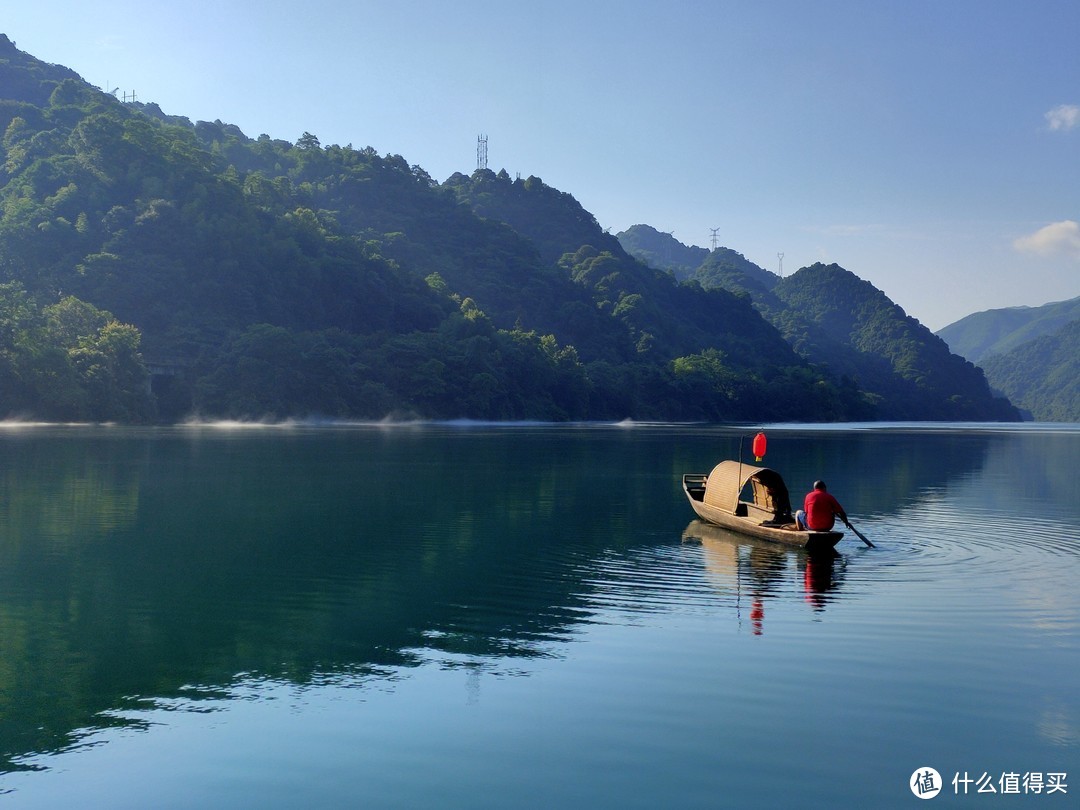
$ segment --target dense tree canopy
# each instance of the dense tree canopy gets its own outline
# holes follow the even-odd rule
[[[8,415],[31,415],[41,418],[65,421],[97,421],[104,420],[147,421],[154,416],[154,404],[149,392],[147,371],[140,353],[140,335],[136,327],[118,322],[112,315],[70,295],[43,308],[16,282],[0,283],[0,402]]]

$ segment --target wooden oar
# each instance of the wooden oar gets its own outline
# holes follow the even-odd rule
[[[869,547],[874,548],[874,544],[870,541],[851,524],[847,519],[843,519],[844,525],[853,532]]]

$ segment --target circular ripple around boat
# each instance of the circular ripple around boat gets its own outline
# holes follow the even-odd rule
[[[976,582],[988,587],[997,587],[1005,576],[1013,583],[1045,577],[1046,571],[1053,569],[1056,560],[1074,563],[1080,558],[1080,542],[1075,531],[1055,519],[1034,518],[1019,525],[994,512],[977,515],[958,512],[944,504],[928,503],[902,520],[893,518],[879,522],[872,519],[860,521],[857,527],[874,542],[877,548],[861,550],[867,553],[866,562],[851,573],[854,582],[884,579],[898,581],[952,577],[972,588]]]

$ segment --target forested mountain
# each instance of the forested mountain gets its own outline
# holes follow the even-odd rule
[[[709,251],[703,248],[685,245],[669,233],[661,232],[648,225],[637,224],[620,233],[616,237],[626,252],[649,266],[669,272],[680,280],[689,279],[709,256]]]
[[[995,418],[1000,406],[962,387],[949,389],[919,365],[910,406],[833,374],[805,351],[796,352],[744,293],[687,282],[632,258],[573,197],[532,178],[517,180],[485,170],[439,183],[400,156],[322,143],[308,132],[294,142],[247,136],[234,126],[167,115],[155,105],[122,103],[63,68],[42,64],[0,37],[0,414],[66,419],[172,420],[193,413],[205,416],[464,417],[493,419],[642,418],[733,420],[890,418],[901,412],[916,418]],[[754,273],[726,257],[725,273]],[[787,331],[808,334],[822,325],[808,322]],[[790,284],[792,296],[812,293]]]
[[[874,286],[836,265],[814,264],[780,281],[772,291],[782,304],[782,309],[769,310],[769,317],[805,357],[840,374],[857,378],[861,387],[881,398],[880,409],[895,419],[920,419],[933,410],[952,420],[1015,419],[1015,410],[1005,400],[994,400],[983,373],[971,363],[950,352],[947,345]]]
[[[1005,393],[1018,406],[1028,411],[1036,421],[1062,422],[1080,422],[1080,318],[1071,321],[1054,333],[1034,338],[1007,352],[990,356],[983,361],[985,372],[992,385]]]
[[[1005,400],[995,400],[981,371],[962,358],[950,353],[947,345],[870,284],[836,265],[814,265],[782,279],[726,247],[711,251],[689,278],[710,289],[721,288],[749,297],[760,312],[802,357],[834,378],[857,385],[879,419],[1015,419],[1017,413]]]
[[[1071,300],[1049,303],[1039,307],[1014,307],[990,310],[972,314],[939,330],[937,334],[948,343],[952,351],[976,363],[996,354],[1003,354],[1029,341],[1044,335],[1054,334],[1071,322],[1080,319],[1080,296]]]

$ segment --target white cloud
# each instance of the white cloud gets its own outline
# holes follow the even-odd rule
[[[1022,252],[1033,253],[1043,256],[1065,256],[1080,260],[1080,222],[1066,220],[1048,225],[1031,234],[1014,240],[1013,245],[1015,249]]]
[[[1065,131],[1070,130],[1080,124],[1080,106],[1062,104],[1052,109],[1045,114],[1049,129],[1052,131]]]

